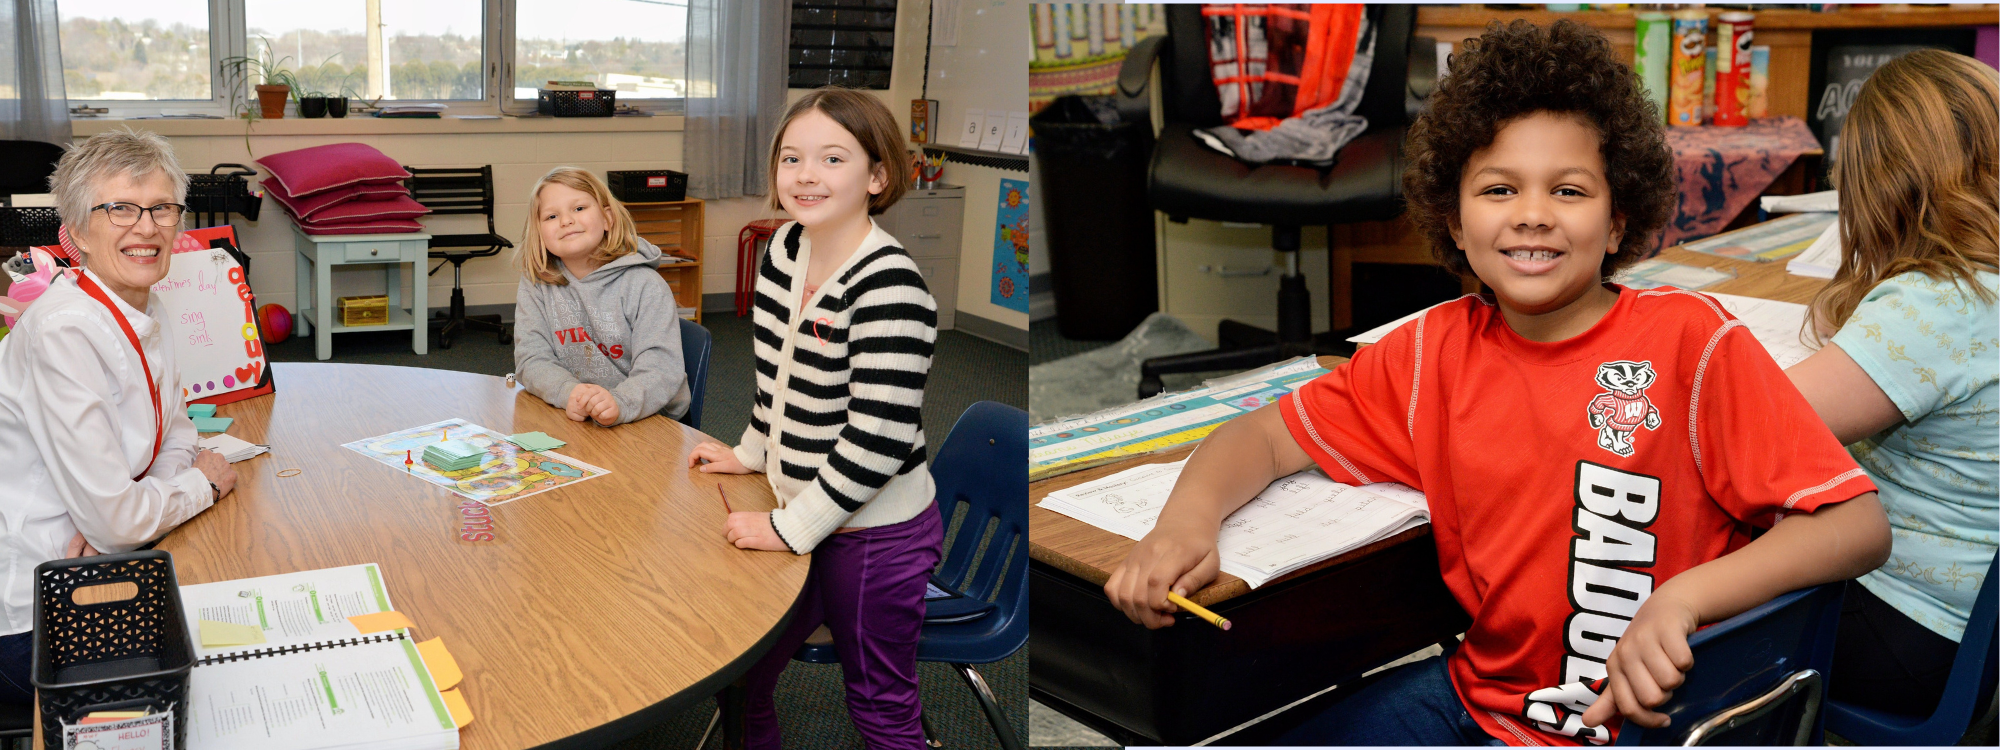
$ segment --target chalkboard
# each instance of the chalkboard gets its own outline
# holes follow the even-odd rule
[[[1821,31],[1814,35],[1810,107],[1807,120],[1829,157],[1837,156],[1840,130],[1856,96],[1867,79],[1881,66],[1907,53],[1921,49],[1936,48],[1971,55],[1974,33],[1969,29],[1906,29],[1902,30],[1843,30]],[[1831,165],[1833,158],[1828,158],[1821,163]]]

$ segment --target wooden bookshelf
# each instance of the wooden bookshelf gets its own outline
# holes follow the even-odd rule
[[[665,255],[689,259],[693,261],[663,265],[657,271],[672,289],[678,307],[694,308],[693,321],[702,323],[703,203],[699,198],[670,202],[626,203],[638,235],[659,247]]]

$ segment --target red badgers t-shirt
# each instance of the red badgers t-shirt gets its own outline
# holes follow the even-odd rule
[[[1401,482],[1426,492],[1444,580],[1474,621],[1448,670],[1468,711],[1489,734],[1513,745],[1606,743],[1617,727],[1585,728],[1580,716],[1599,696],[1588,687],[1606,675],[1604,661],[1636,611],[1659,583],[1747,544],[1750,525],[1767,527],[1786,513],[1811,511],[1876,489],[1748,330],[1705,295],[1673,289],[1620,290],[1614,308],[1588,332],[1556,344],[1529,341],[1512,332],[1491,300],[1472,296],[1431,310],[1277,404],[1294,438],[1336,482]]]

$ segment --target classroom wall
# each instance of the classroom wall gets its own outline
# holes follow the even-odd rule
[[[365,142],[408,166],[495,165],[496,231],[519,245],[526,217],[528,192],[540,176],[555,166],[581,166],[602,176],[612,169],[683,169],[683,121],[679,116],[601,120],[383,121],[370,118],[270,121],[250,124],[234,121],[76,120],[75,142],[113,127],[128,126],[166,134],[186,172],[204,173],[217,163],[253,164],[256,157],[330,143]],[[231,217],[252,260],[251,281],[261,303],[277,303],[295,311],[294,230],[276,202],[267,198],[258,222]],[[785,215],[768,207],[764,195],[707,202],[704,219],[704,309],[730,310],[738,232],[751,221]],[[898,52],[889,90],[876,91],[907,133],[910,100],[920,96],[930,0],[902,0],[898,7]],[[519,276],[512,270],[510,253],[465,263],[462,284],[468,305],[512,305]],[[379,268],[341,268],[335,269],[335,296],[383,292]],[[425,222],[434,232],[484,231],[484,222],[472,217],[432,217]],[[438,309],[449,304],[451,278],[448,266],[430,278],[430,304]],[[975,270],[989,264],[990,236],[983,257],[962,267]],[[803,96],[805,90],[792,90],[788,102]]]
[[[959,0],[957,45],[932,47],[928,96],[939,101],[941,133],[957,133],[967,109],[1027,111],[1027,64],[1031,53],[1026,0]],[[995,227],[1001,179],[1028,180],[1027,173],[947,162],[942,182],[967,187],[959,273],[958,311],[1024,331],[1028,328],[1028,314],[992,304]],[[913,91],[903,98],[904,107],[920,93]]]

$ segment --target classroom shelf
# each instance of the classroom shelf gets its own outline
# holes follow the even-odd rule
[[[335,334],[347,332],[403,330],[412,330],[415,326],[414,317],[409,311],[399,308],[389,310],[388,323],[362,326],[349,326],[336,322],[328,326],[327,331]],[[300,315],[309,318],[313,314],[314,308],[302,308]]]

